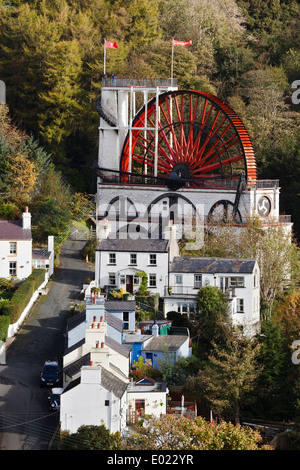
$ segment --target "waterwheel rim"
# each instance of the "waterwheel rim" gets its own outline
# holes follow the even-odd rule
[[[126,137],[121,155],[120,169],[123,174],[131,170],[142,175],[153,175],[164,178],[175,173],[179,174],[189,182],[190,186],[200,186],[210,181],[225,180],[239,180],[241,174],[244,174],[247,187],[251,187],[256,184],[257,176],[255,156],[250,137],[242,121],[228,104],[209,93],[200,91],[186,91],[181,90],[163,93],[159,95],[158,104],[158,112],[156,112],[156,97],[150,100],[135,116],[132,123],[131,137],[129,132]],[[157,138],[154,131],[156,123],[158,131]]]

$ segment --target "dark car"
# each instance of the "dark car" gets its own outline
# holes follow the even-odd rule
[[[40,383],[41,386],[54,386],[59,384],[60,378],[58,363],[54,361],[46,361],[41,372]]]
[[[60,408],[60,396],[63,391],[63,388],[52,388],[51,392],[51,396],[48,397],[50,411],[58,411]]]

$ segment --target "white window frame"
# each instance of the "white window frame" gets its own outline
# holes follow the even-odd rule
[[[194,288],[200,289],[202,286],[202,274],[194,274]],[[197,278],[201,278],[200,279],[200,282],[199,280],[199,279],[195,279]],[[199,285],[199,282],[201,283]]]
[[[157,255],[152,253],[150,254],[149,255],[149,265],[154,266],[158,265],[157,264]]]
[[[245,280],[243,276],[233,276],[231,277],[230,278],[230,287],[244,287],[245,283]]]
[[[12,255],[17,255],[17,242],[9,242],[9,254]]]
[[[244,303],[244,299],[242,298],[237,298],[237,313],[245,313],[244,307],[245,307]]]
[[[175,284],[183,285],[182,284],[182,275],[180,274],[175,274]]]
[[[109,282],[109,286],[110,285],[115,287],[116,285],[116,273],[108,273]],[[114,282],[111,282],[111,278],[113,277],[114,278]]]
[[[130,253],[130,263],[128,264],[133,265],[137,265],[137,254],[135,253]]]
[[[149,275],[149,288],[155,288],[157,287],[157,283],[156,274],[152,274],[154,273],[150,274]]]
[[[9,264],[9,276],[14,277],[18,276],[17,275],[17,262],[15,261],[10,261]]]
[[[109,253],[109,260],[108,264],[111,265],[116,265],[116,253]]]

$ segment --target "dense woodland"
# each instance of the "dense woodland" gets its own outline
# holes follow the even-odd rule
[[[300,236],[300,105],[292,102],[293,82],[300,79],[300,56],[299,45],[300,7],[296,0],[128,0],[38,0],[34,1],[0,0],[0,79],[6,83],[7,106],[0,106],[0,218],[18,218],[25,205],[29,205],[38,235],[58,234],[85,202],[84,194],[92,193],[94,177],[92,167],[97,155],[99,117],[95,107],[96,100],[100,94],[103,73],[104,39],[118,42],[118,49],[107,51],[106,74],[121,77],[170,78],[171,69],[171,39],[192,40],[192,46],[175,49],[174,72],[179,88],[209,91],[229,103],[245,123],[255,148],[259,179],[279,179],[281,184],[281,212],[292,215],[296,236]],[[262,335],[258,340],[259,346],[247,347],[231,335],[230,355],[219,349],[214,351],[214,362],[223,364],[223,375],[215,381],[216,390],[210,392],[217,400],[227,378],[241,373],[240,366],[250,374],[244,377],[244,384],[249,386],[239,408],[269,419],[293,419],[299,415],[299,368],[291,360],[291,344],[299,338],[300,320],[300,299],[297,273],[292,275],[293,287],[283,295],[281,271],[275,254],[279,251],[299,265],[299,251],[288,250],[281,233],[271,233],[267,250],[260,228],[253,221],[249,228],[248,238],[243,245],[245,256],[265,255],[260,261],[268,270],[262,284],[262,301],[265,305]],[[235,242],[228,244],[228,234],[224,228],[215,241],[211,240],[205,255],[220,256],[232,256]],[[205,365],[194,381],[185,383],[188,390],[209,387],[204,378],[213,376],[210,348],[205,359]],[[263,367],[251,375],[254,350],[256,363]],[[62,175],[70,182],[74,190],[63,186]],[[207,325],[200,325],[194,336],[202,335]],[[202,359],[198,349],[197,359]],[[253,402],[248,403],[249,394]]]
[[[187,3],[183,0],[44,0],[29,1],[12,0],[0,0],[0,77],[5,83],[10,114],[15,124],[35,139],[77,191],[92,193],[93,173],[91,168],[97,156],[98,130],[98,115],[95,108],[95,102],[100,93],[103,71],[104,39],[116,41],[119,49],[107,51],[107,75],[114,74],[118,77],[171,77],[171,39],[192,40],[192,46],[177,48],[174,58],[174,73],[180,89],[195,89],[209,91],[228,102],[243,120],[251,136],[255,150],[260,178],[279,179],[282,187],[281,212],[292,214],[297,234],[300,230],[300,177],[299,126],[300,106],[292,103],[292,83],[300,78],[299,28],[299,6],[297,0],[191,0]],[[0,191],[5,190],[2,175]]]

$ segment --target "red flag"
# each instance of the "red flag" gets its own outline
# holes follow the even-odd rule
[[[191,40],[187,41],[181,41],[173,40],[174,47],[175,46],[187,46],[192,44],[192,41]]]
[[[107,48],[114,49],[118,48],[118,46],[116,42],[109,41],[105,41],[106,45]]]

